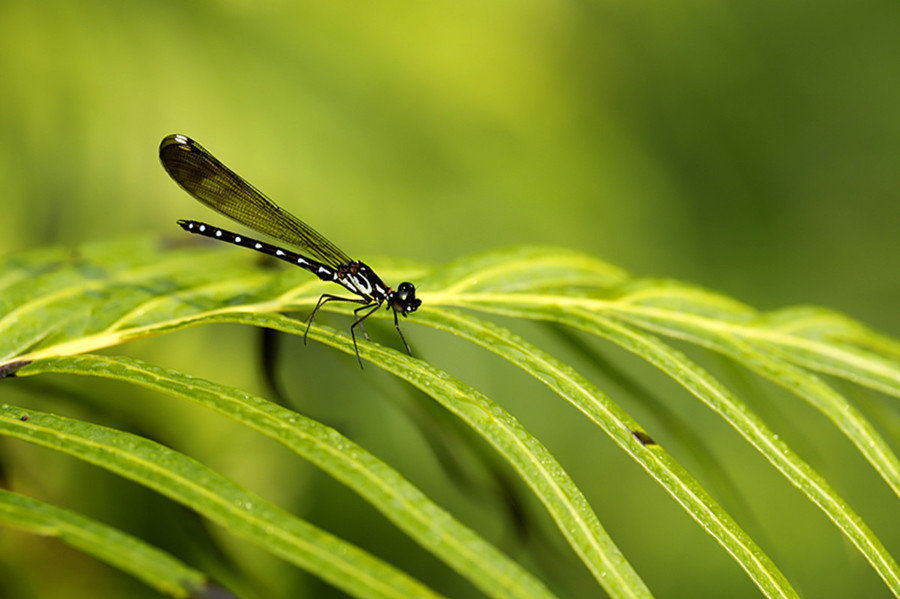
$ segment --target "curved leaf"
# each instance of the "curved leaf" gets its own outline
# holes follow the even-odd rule
[[[124,476],[177,501],[276,554],[355,596],[395,598],[437,596],[432,591],[388,564],[353,546],[285,512],[194,460],[156,443],[134,435],[81,421],[30,410],[26,421],[21,418],[22,409],[1,405],[0,410],[0,433],[69,454]]]
[[[550,592],[536,579],[438,506],[386,464],[336,431],[288,409],[236,389],[124,357],[86,355],[78,357],[39,360],[21,372],[22,377],[50,372],[95,376],[129,382],[200,404],[280,442],[354,490],[414,539],[472,581],[490,597],[550,598]],[[347,351],[354,351],[348,339]]]
[[[643,465],[739,562],[768,596],[791,595],[792,590],[772,563],[680,467],[658,447],[648,443],[638,426],[597,390],[585,385],[575,371],[500,328],[447,311],[445,307],[461,307],[521,318],[560,322],[606,338],[655,365],[715,410],[830,517],[859,548],[894,593],[900,594],[898,565],[853,510],[746,405],[710,375],[653,334],[667,335],[719,352],[798,395],[826,414],[897,493],[900,488],[900,462],[873,426],[844,397],[815,375],[814,371],[837,376],[896,396],[900,395],[900,344],[837,314],[817,308],[790,308],[765,314],[719,294],[675,282],[633,279],[616,267],[570,251],[541,248],[509,248],[462,259],[434,271],[408,267],[403,278],[416,281],[424,307],[406,322],[431,325],[470,339],[516,363],[577,406]],[[0,310],[0,372],[11,373],[24,362],[77,354],[207,322],[245,322],[301,334],[306,325],[274,314],[312,305],[324,287],[299,270],[265,271],[239,252],[171,250],[161,253],[144,242],[87,246],[67,261],[56,254],[50,263],[19,255],[1,280],[5,313]],[[584,499],[545,449],[506,413],[462,382],[411,358],[366,342],[360,344],[361,355],[429,393],[485,437],[520,472],[597,578],[617,581],[606,588],[610,593],[643,594],[645,589],[606,537]],[[310,336],[351,352],[347,337],[314,325]],[[386,281],[398,273],[379,268]],[[39,361],[22,373],[41,369]]]
[[[0,489],[0,522],[9,527],[44,536],[52,536],[67,544],[129,573],[164,594],[179,598],[204,596],[212,587],[204,575],[171,556],[142,542],[134,537],[70,511],[53,506],[19,494]],[[233,596],[222,589],[215,590],[222,599]]]
[[[501,356],[530,373],[573,405],[600,427],[667,490],[738,562],[769,597],[797,596],[783,575],[767,556],[712,498],[692,476],[658,444],[649,443],[640,426],[608,397],[569,367],[501,328],[446,309],[440,312],[432,311],[421,317],[427,324],[464,337]],[[569,519],[557,520],[564,533],[574,529]],[[576,548],[581,546],[577,539],[570,539]],[[588,556],[582,556],[591,567]]]

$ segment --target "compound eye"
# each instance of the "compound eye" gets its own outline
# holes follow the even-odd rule
[[[397,296],[397,300],[402,307],[404,313],[414,312],[421,305],[421,301],[415,297],[415,287],[412,283],[404,282],[398,286],[396,294]]]

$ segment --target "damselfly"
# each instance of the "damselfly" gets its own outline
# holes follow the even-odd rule
[[[360,261],[351,259],[323,236],[296,217],[278,206],[250,184],[228,168],[196,142],[185,136],[175,134],[162,139],[159,152],[162,165],[175,182],[202,204],[249,228],[306,251],[311,257],[194,220],[179,220],[178,224],[187,231],[252,249],[299,266],[323,280],[338,283],[358,297],[354,299],[323,293],[310,315],[304,339],[318,310],[328,301],[344,301],[363,304],[354,310],[355,321],[350,330],[359,363],[362,367],[354,329],[359,325],[368,339],[363,321],[384,304],[393,312],[395,326],[407,351],[412,354],[399,326],[398,313],[404,316],[417,310],[422,301],[415,297],[415,285],[403,281],[395,291],[386,285],[370,267]]]

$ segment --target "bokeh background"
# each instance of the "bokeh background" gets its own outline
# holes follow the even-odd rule
[[[900,175],[900,5],[892,0],[782,2],[777,0],[663,1],[376,2],[131,2],[0,1],[0,253],[139,235],[178,239],[175,219],[212,217],[173,185],[157,162],[157,144],[169,132],[189,134],[282,205],[299,214],[355,257],[387,256],[441,263],[469,253],[512,244],[556,244],[594,254],[641,276],[673,277],[714,288],[762,309],[811,302],[843,311],[884,332],[900,336]],[[479,354],[468,363],[468,379],[488,394],[527,388],[504,404],[527,424],[545,427],[542,438],[573,471],[616,539],[660,596],[756,596],[756,591],[726,556],[602,437],[513,371]],[[708,414],[656,374],[611,350],[609,358],[677,406],[732,470],[747,477],[724,495],[744,497],[773,556],[807,596],[885,596],[878,578],[822,516]],[[114,385],[88,385],[60,380],[65,393],[32,385],[0,390],[0,401],[57,402],[69,414],[81,396],[95,421],[112,409],[172,435],[230,474],[340,534],[355,535],[374,518],[362,505],[320,500],[336,487],[285,456],[267,458],[266,469],[219,432],[197,433],[196,421],[210,415]],[[309,411],[336,422],[388,460],[411,456],[407,443],[427,445],[403,417],[409,409],[370,401],[367,394],[396,392],[395,384],[372,373],[335,399],[328,378],[356,365],[314,347],[283,374],[288,387],[324,401]],[[45,475],[19,473],[40,488],[32,494],[153,537],[171,508],[73,462],[6,444]],[[813,465],[832,476],[897,553],[900,542],[882,508],[897,504],[825,423],[757,380],[744,383],[772,400],[775,423],[808,418],[811,425],[798,433]],[[0,531],[2,574],[21,578],[17,592],[52,597],[53,582],[32,574],[49,561],[68,575],[55,581],[97,596],[155,596],[119,574],[46,542]],[[251,332],[223,327],[119,349],[165,365],[260,390]],[[554,571],[562,593],[575,595],[592,584],[566,554],[557,538],[554,558],[523,557]],[[328,592],[290,569],[258,557],[273,595],[311,588],[312,597]],[[405,329],[425,357],[442,358],[474,350],[407,324]],[[440,465],[427,461],[410,466],[410,476],[430,492],[442,493]],[[438,567],[396,538],[386,557],[430,572]],[[501,539],[509,522],[476,514],[478,501],[461,495],[456,500]],[[875,398],[870,405],[896,434],[897,414]],[[658,411],[635,404],[634,413],[652,420]],[[158,542],[177,554],[184,540]],[[516,329],[540,341],[545,331]],[[392,534],[384,524],[372,536]]]

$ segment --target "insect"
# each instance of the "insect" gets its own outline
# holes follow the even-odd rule
[[[368,340],[363,321],[383,305],[393,311],[395,327],[409,354],[411,350],[399,326],[398,314],[405,316],[419,309],[422,300],[416,298],[415,287],[411,282],[402,282],[395,290],[387,286],[369,266],[359,260],[352,260],[331,242],[297,217],[278,206],[245,180],[228,168],[198,143],[183,135],[175,134],[163,138],[159,150],[161,163],[166,171],[177,184],[202,204],[253,230],[305,251],[307,255],[295,252],[205,223],[192,220],[179,220],[178,224],[186,231],[252,249],[296,265],[312,273],[322,280],[338,283],[358,297],[351,298],[328,294],[322,294],[309,317],[304,342],[315,315],[323,305],[331,301],[343,301],[361,304],[354,312],[355,321],[349,328],[361,369],[362,365],[354,329],[359,326]]]

